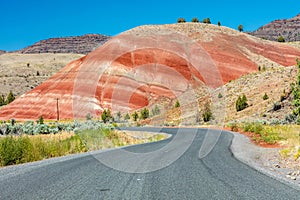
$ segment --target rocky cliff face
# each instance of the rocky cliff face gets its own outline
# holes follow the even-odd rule
[[[270,40],[277,41],[277,40],[279,36],[283,36],[285,39],[285,41],[300,41],[300,14],[299,14],[293,18],[290,19],[276,20],[266,25],[261,27],[257,30],[251,33],[250,34],[258,37]]]
[[[110,39],[110,38],[111,37],[98,34],[86,34],[88,35],[70,37],[58,38],[51,38],[46,40],[42,40],[30,46],[20,50],[16,52],[19,53],[32,54],[39,53],[69,53],[82,54],[86,54],[94,50],[98,47],[100,46]]]
[[[47,119],[56,119],[57,111],[57,98],[58,100],[60,118],[83,118],[89,113],[95,116],[99,116],[105,108],[111,108],[112,112],[133,110],[159,102],[166,99],[173,105],[172,100],[179,99],[187,105],[187,109],[197,110],[195,106],[211,91],[230,81],[248,73],[257,71],[259,65],[268,67],[287,66],[295,65],[295,58],[300,56],[300,50],[294,47],[275,42],[261,40],[244,33],[241,33],[225,27],[199,23],[186,23],[166,25],[137,27],[111,39],[102,46],[80,59],[73,61],[45,82],[0,110],[0,119],[37,119],[40,115]],[[184,116],[188,116],[191,112],[187,112]]]
[[[0,55],[6,53],[6,51],[0,50]]]

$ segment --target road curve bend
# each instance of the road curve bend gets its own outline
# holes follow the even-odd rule
[[[210,130],[209,134],[216,134],[216,143],[205,156],[199,156],[199,152],[205,140],[208,129],[179,128],[131,128],[131,130],[148,131],[158,131],[172,134],[171,138],[159,142],[120,148],[124,152],[120,154],[120,149],[116,149],[87,153],[14,166],[0,168],[0,199],[100,199],[128,199],[132,200],[139,199],[173,199],[183,200],[200,199],[296,199],[300,199],[300,191],[257,171],[236,159],[232,154],[230,147],[233,137],[231,133],[226,131]],[[176,136],[180,133],[185,136]],[[155,154],[152,152],[160,152]]]

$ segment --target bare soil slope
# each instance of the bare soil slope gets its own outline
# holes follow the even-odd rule
[[[15,95],[19,96],[31,90],[45,81],[54,74],[73,60],[77,59],[85,55],[79,54],[53,54],[49,53],[45,54],[23,54],[11,53],[8,53],[0,55],[0,94],[6,95],[11,90]]]

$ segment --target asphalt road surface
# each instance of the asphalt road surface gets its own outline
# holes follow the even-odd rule
[[[205,137],[207,130],[203,129],[181,129],[182,133],[187,134],[187,137],[179,137],[176,142],[171,142],[179,129],[164,129],[160,130],[174,135],[168,140],[152,143],[127,147],[126,151],[146,158],[136,157],[140,160],[119,154],[117,150],[111,150],[100,153],[88,154],[67,157],[53,161],[46,161],[4,168],[0,169],[0,199],[100,199],[160,199],[164,200],[171,199],[227,199],[295,199],[300,200],[300,191],[278,181],[257,171],[235,159],[229,149],[233,135],[223,131],[214,147],[207,156],[200,158],[199,151]],[[177,158],[172,154],[180,154],[179,149],[191,141],[191,145],[174,162],[164,162],[169,158]],[[151,152],[163,149],[166,156],[158,154],[152,156]],[[108,157],[116,168],[103,164]],[[191,140],[187,139],[191,132],[195,133]],[[161,129],[146,128],[146,130],[156,131]],[[163,148],[169,145],[173,143],[167,151]],[[168,166],[160,168],[164,163]],[[137,172],[132,174],[129,170]],[[128,172],[124,172],[127,166]]]

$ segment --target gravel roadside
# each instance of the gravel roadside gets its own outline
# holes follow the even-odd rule
[[[278,163],[278,153],[279,149],[275,148],[265,148],[257,146],[250,142],[249,138],[239,133],[231,132],[234,136],[231,147],[230,148],[235,158],[255,169],[258,171],[263,173],[279,181],[289,185],[294,188],[300,191],[300,177],[298,173],[290,168],[285,168],[281,167]]]

